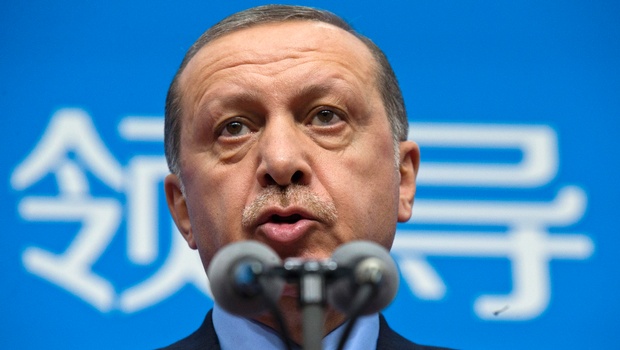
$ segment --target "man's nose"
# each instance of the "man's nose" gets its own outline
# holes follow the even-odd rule
[[[257,171],[257,177],[260,185],[264,187],[272,185],[285,186],[293,184],[307,185],[310,181],[311,169],[308,158],[310,155],[307,137],[293,118],[281,118],[274,118],[274,120],[267,123],[260,137],[258,146],[259,148],[260,161]]]

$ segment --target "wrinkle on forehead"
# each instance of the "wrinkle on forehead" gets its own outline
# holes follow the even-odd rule
[[[184,108],[191,115],[211,85],[220,74],[226,74],[229,69],[237,69],[239,74],[236,78],[242,80],[252,78],[243,74],[245,67],[252,74],[259,74],[268,78],[274,78],[304,64],[319,61],[340,66],[349,74],[355,75],[358,80],[376,86],[376,63],[370,51],[363,42],[350,33],[326,23],[305,21],[291,21],[287,22],[263,24],[233,32],[217,39],[203,47],[189,63],[180,77],[180,85]]]

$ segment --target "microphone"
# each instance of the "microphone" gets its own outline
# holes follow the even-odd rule
[[[214,300],[225,310],[233,314],[247,317],[256,315],[268,310],[269,305],[274,305],[280,297],[286,281],[269,273],[274,268],[282,265],[281,259],[270,247],[255,241],[240,241],[226,246],[217,252],[209,265],[207,272]]]
[[[339,269],[350,269],[350,273],[341,278],[335,280],[328,286],[327,299],[332,306],[346,313],[350,316],[357,316],[366,315],[378,312],[388,306],[394,298],[398,290],[399,282],[399,274],[395,263],[387,249],[373,242],[367,241],[356,241],[340,246],[333,254],[331,260],[335,262]],[[371,294],[366,297],[360,297],[358,292],[369,289]]]
[[[268,245],[254,241],[242,241],[227,245],[215,254],[207,270],[214,300],[226,311],[240,316],[249,317],[271,310],[282,332],[280,335],[287,350],[292,348],[288,331],[277,305],[286,281],[297,281],[300,289],[300,304],[303,310],[304,328],[303,326],[304,349],[320,349],[322,333],[324,300],[347,315],[350,319],[340,340],[338,349],[343,349],[358,316],[375,313],[386,307],[394,298],[398,289],[399,277],[395,262],[385,248],[375,243],[367,241],[356,241],[342,245],[334,252],[330,260],[326,262],[287,260],[283,267],[280,257]]]

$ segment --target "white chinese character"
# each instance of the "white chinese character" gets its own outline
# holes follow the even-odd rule
[[[54,114],[41,140],[23,162],[17,166],[11,178],[12,187],[17,190],[25,190],[48,175],[53,175],[58,185],[58,195],[49,197],[27,196],[19,202],[19,213],[26,221],[79,222],[81,226],[74,239],[62,254],[56,254],[39,247],[28,247],[23,254],[24,265],[31,272],[69,291],[104,312],[117,307],[126,312],[133,312],[158,303],[188,284],[193,284],[205,294],[209,294],[208,283],[197,254],[188,250],[177,229],[165,230],[167,234],[172,234],[172,247],[163,265],[152,277],[119,293],[115,291],[112,282],[93,272],[92,267],[102,256],[116,233],[123,218],[123,209],[118,200],[112,198],[92,197],[86,172],[90,172],[115,192],[127,194],[127,256],[132,263],[142,265],[152,264],[158,256],[159,247],[158,208],[157,194],[161,183],[168,170],[163,156],[135,156],[131,158],[125,171],[105,146],[92,123],[89,115],[78,109],[63,109]],[[127,117],[119,124],[120,135],[130,141],[151,141],[161,142],[163,135],[163,118]]]
[[[128,174],[128,186],[127,197],[129,210],[128,215],[128,256],[135,264],[149,264],[157,257],[158,243],[157,213],[159,205],[156,199],[160,183],[168,173],[165,157],[157,157],[135,156],[130,162]],[[153,305],[169,297],[184,286],[188,284],[192,284],[205,294],[210,295],[208,281],[197,253],[189,250],[186,243],[173,224],[172,229],[164,231],[172,234],[172,246],[169,254],[164,264],[153,276],[139,284],[128,289],[120,295],[119,308],[125,312],[133,312]],[[135,141],[162,141],[163,135],[163,119],[150,117],[127,117],[122,120],[119,126],[119,131],[124,138]]]
[[[548,228],[567,226],[580,220],[585,210],[587,198],[583,190],[575,186],[564,186],[551,203],[536,202],[442,200],[417,200],[411,223],[476,226],[484,225],[507,227],[507,232],[467,232],[399,230],[392,250],[398,259],[403,274],[413,293],[421,298],[439,300],[445,295],[447,285],[424,258],[428,256],[477,257],[484,258],[508,258],[512,262],[513,292],[505,296],[484,295],[478,298],[473,308],[480,318],[498,320],[523,320],[537,317],[547,308],[551,294],[549,268],[549,262],[553,259],[586,259],[593,253],[593,244],[587,236],[579,234],[549,234]],[[437,126],[425,125],[413,127],[424,136],[416,138],[422,144],[445,147],[519,148],[523,153],[523,159],[516,165],[502,164],[441,164],[425,163],[426,176],[421,176],[420,182],[448,186],[485,186],[522,187],[542,185],[555,176],[557,169],[556,135],[547,127],[483,126]]]
[[[103,311],[108,310],[113,306],[115,293],[112,285],[106,280],[92,271],[92,266],[104,251],[116,231],[121,218],[121,208],[119,203],[112,199],[91,198],[83,164],[107,185],[119,191],[123,186],[123,174],[120,166],[102,143],[87,114],[78,109],[64,109],[55,113],[43,137],[34,149],[12,174],[11,181],[13,188],[23,190],[49,174],[54,174],[58,187],[58,195],[54,197],[26,197],[19,204],[19,211],[24,219],[36,221],[54,221],[81,222],[82,226],[72,243],[62,254],[58,255],[38,247],[30,247],[24,252],[23,259],[25,267],[32,273],[59,285]],[[68,157],[68,153],[75,153],[77,160]]]

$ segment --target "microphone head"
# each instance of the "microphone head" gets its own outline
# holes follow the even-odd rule
[[[348,313],[355,294],[360,286],[367,283],[374,286],[375,294],[361,310],[360,315],[366,315],[378,312],[388,306],[394,298],[398,290],[399,284],[399,275],[397,267],[388,250],[376,243],[368,241],[354,241],[340,246],[333,254],[331,259],[337,264],[338,268],[343,267],[352,269],[352,275],[338,279],[328,286],[327,295],[330,305],[343,312]]]
[[[269,246],[255,241],[240,241],[226,246],[217,252],[210,263],[207,272],[213,296],[216,303],[230,313],[242,316],[254,316],[267,310],[270,300],[273,304],[279,299],[285,284],[283,279],[263,274],[259,278],[265,283],[259,283],[257,277],[260,272],[255,269],[266,271],[282,264],[281,259]]]

